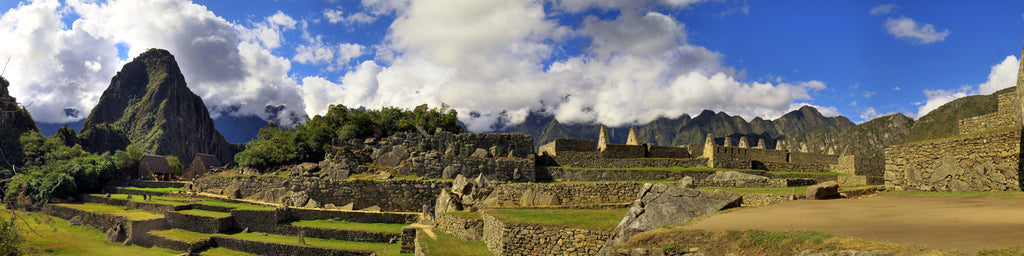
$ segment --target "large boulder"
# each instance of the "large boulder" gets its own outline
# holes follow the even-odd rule
[[[685,176],[679,180],[679,185],[684,188],[688,188],[692,189],[696,188],[694,179],[692,177],[688,176]]]
[[[471,155],[471,157],[480,158],[488,158],[491,156],[489,152],[485,149],[481,148],[477,148]]]
[[[545,206],[555,206],[560,205],[560,200],[558,196],[551,193],[545,192],[536,191],[529,189],[524,191],[520,200],[520,206],[526,207]]]
[[[398,166],[403,161],[409,158],[409,154],[404,146],[399,145],[392,147],[390,152],[382,154],[376,159],[374,163],[381,166],[392,167]]]
[[[839,186],[838,182],[834,181],[827,181],[822,183],[808,187],[805,194],[807,199],[815,200],[822,199],[827,199],[838,198],[839,196],[838,190]]]
[[[723,209],[739,206],[741,202],[741,195],[722,191],[705,191],[681,187],[675,184],[648,184],[643,185],[637,197],[623,219],[612,232],[612,236],[603,247],[602,252],[627,241],[636,234],[667,225],[682,223],[694,218],[713,213]]]
[[[455,178],[456,175],[461,174],[461,164],[453,164],[444,168],[442,172],[442,178],[447,179],[451,179]]]
[[[127,236],[126,231],[121,222],[118,222],[113,226],[106,231],[105,238],[107,242],[114,243],[118,243],[126,240]]]

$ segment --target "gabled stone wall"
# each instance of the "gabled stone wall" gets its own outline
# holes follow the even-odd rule
[[[487,180],[498,181],[529,182],[536,182],[535,166],[535,162],[529,159],[513,158],[480,158],[453,156],[435,156],[415,157],[411,158],[412,167],[406,170],[399,169],[399,173],[414,173],[424,178],[454,178],[457,174],[461,174],[467,177],[476,177],[482,173]],[[452,172],[447,175],[444,173],[446,169]]]
[[[540,155],[546,153],[551,156],[557,156],[559,152],[591,152],[596,150],[596,144],[594,140],[572,139],[563,139],[559,138],[547,144],[540,146],[539,151]]]

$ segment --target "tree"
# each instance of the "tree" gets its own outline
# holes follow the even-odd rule
[[[101,123],[83,131],[79,136],[79,142],[83,148],[92,153],[113,153],[118,150],[124,150],[130,143],[129,139],[126,133],[119,128],[113,125],[105,123]]]
[[[59,128],[54,136],[54,138],[58,140],[66,146],[71,147],[78,144],[78,138],[74,130],[66,125]]]
[[[184,167],[180,160],[177,156],[169,155],[170,156],[166,156],[167,161],[170,166],[172,170],[172,175],[180,177],[183,173]]]

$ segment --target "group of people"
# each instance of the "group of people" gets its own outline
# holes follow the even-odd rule
[[[428,203],[427,203],[423,205],[423,216],[424,218],[429,217],[431,221],[434,221],[435,217],[435,211],[433,207]]]
[[[152,200],[152,196],[143,194],[143,201],[150,201]],[[126,198],[126,199],[130,200],[134,197],[133,196],[132,194],[128,194]],[[107,198],[111,198],[112,195],[109,192],[105,194],[106,199]]]

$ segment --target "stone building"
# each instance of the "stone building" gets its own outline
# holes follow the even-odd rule
[[[222,165],[215,155],[200,153],[196,153],[193,160],[190,165],[185,171],[182,177],[187,180],[200,177],[206,174],[210,169],[214,167],[218,167],[222,166]]]
[[[165,180],[170,178],[172,170],[165,156],[155,155],[147,155],[149,154],[143,156],[139,163],[138,172],[139,177],[146,179],[150,179],[154,177]]]

